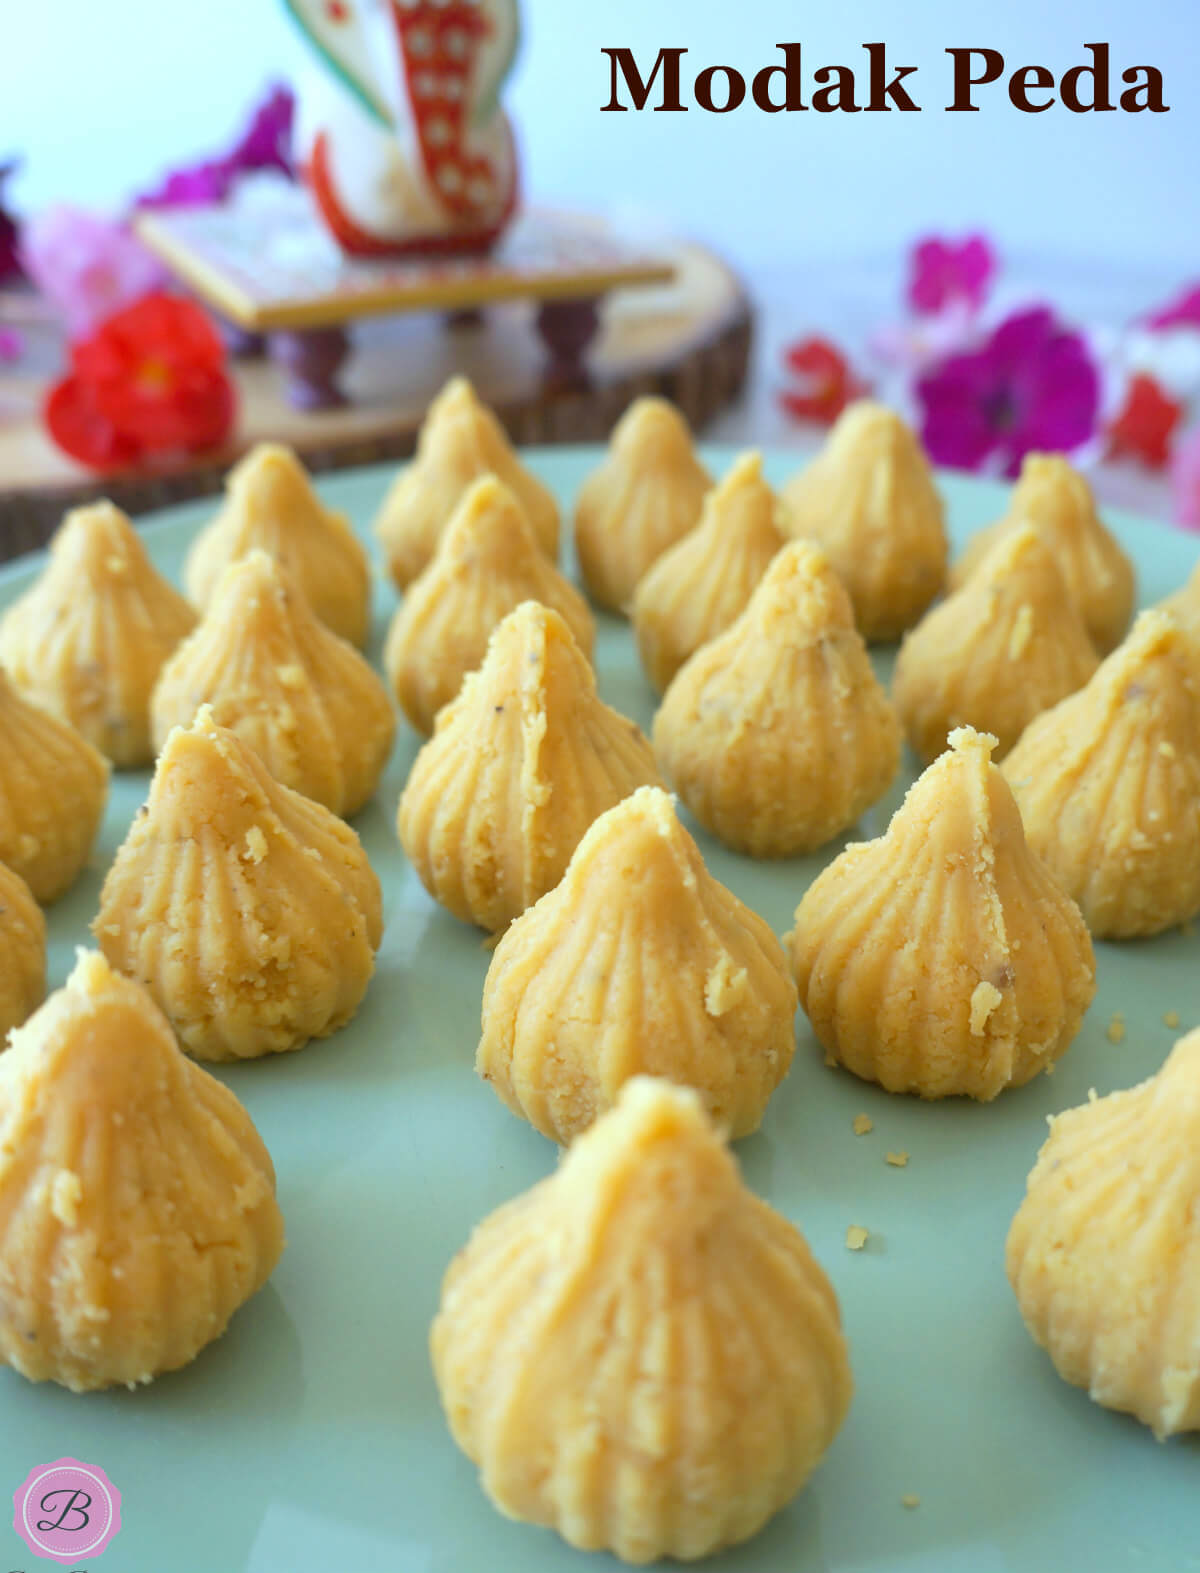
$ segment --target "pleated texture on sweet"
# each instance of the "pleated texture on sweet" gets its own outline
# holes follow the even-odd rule
[[[264,1284],[280,1257],[285,1241],[271,1160],[245,1108],[231,1091],[182,1055],[167,1022],[143,989],[114,973],[100,955],[82,953],[69,979],[12,1038],[10,1050],[0,1057],[0,1358],[32,1381],[52,1380],[76,1391],[140,1384],[186,1364],[224,1332],[234,1312]]]
[[[555,1173],[479,1224],[447,1272],[430,1342],[435,1376],[453,1437],[479,1470],[487,1497],[508,1516],[552,1528],[577,1549],[608,1549],[627,1562],[698,1558],[751,1537],[801,1489],[833,1441],[851,1403],[852,1379],[835,1293],[797,1228],[749,1191],[693,1091],[641,1076],[626,1084],[616,1106],[572,1147]]]
[[[383,550],[390,575],[399,588],[404,589],[429,565],[441,536],[470,485],[492,473],[516,495],[543,551],[553,562],[558,556],[559,510],[553,494],[519,459],[496,416],[479,400],[470,382],[460,375],[447,383],[429,408],[419,434],[415,458],[395,477],[373,525]]]
[[[965,584],[929,612],[903,642],[895,666],[892,695],[913,749],[926,764],[945,748],[948,735],[962,724],[996,736],[995,759],[1004,758],[1033,718],[1087,683],[1100,662],[1053,555],[1031,524],[1025,523],[1001,536]]]
[[[575,545],[584,582],[593,602],[613,612],[628,613],[639,580],[662,554],[696,526],[713,480],[694,452],[691,434],[681,413],[667,401],[656,396],[637,398],[614,428],[605,460],[583,483],[576,501],[574,521]]]
[[[915,624],[944,587],[948,556],[943,504],[919,440],[896,413],[868,400],[850,405],[839,418],[820,453],[784,488],[782,519],[788,534],[820,543],[850,595],[857,628],[868,642],[892,641]]]
[[[1134,1415],[1160,1439],[1200,1427],[1200,1228],[1200,1029],[1179,1040],[1160,1072],[1137,1087],[1091,1101],[1054,1117],[1007,1240],[1007,1272],[1027,1328],[1067,1382],[1086,1389],[1097,1404]]]
[[[894,710],[874,674],[847,595],[821,547],[796,540],[776,555],[741,616],[722,634],[699,649],[676,674],[655,717],[652,742],[660,765],[696,819],[730,847],[757,857],[790,856],[815,850],[843,831],[888,790],[899,768],[901,733]]]
[[[226,500],[215,518],[194,541],[185,566],[185,584],[192,603],[204,612],[228,565],[258,547],[278,559],[302,591],[318,618],[341,637],[362,648],[369,630],[371,585],[367,553],[343,514],[323,506],[304,467],[291,449],[279,444],[261,443],[251,450],[226,476]]]
[[[22,1024],[41,1002],[45,995],[47,944],[45,919],[25,880],[0,861],[0,1053],[6,1047],[5,1040],[10,1030]]]
[[[399,803],[398,833],[405,852],[426,889],[455,916],[493,932],[502,929],[560,880],[577,845],[594,819],[642,785],[662,785],[650,746],[636,724],[601,702],[591,666],[559,613],[532,601],[517,608],[493,632],[482,666],[466,677],[458,697],[438,714],[434,735],[418,753]]]
[[[525,601],[535,601],[556,610],[567,623],[581,650],[590,658],[596,631],[587,602],[541,549],[516,494],[492,474],[469,485],[441,537],[432,561],[409,587],[390,627],[383,661],[391,686],[413,727],[430,734],[438,711],[458,695],[464,677],[482,663],[491,634],[504,617]]]
[[[655,689],[661,693],[687,659],[704,644],[724,631],[741,614],[771,561],[786,541],[779,527],[779,503],[762,475],[762,456],[755,451],[741,456],[722,481],[706,496],[699,525],[663,553],[639,581],[633,600],[632,621],[643,668]]]
[[[1094,936],[1112,938],[1155,934],[1200,912],[1200,687],[1192,679],[1182,635],[1170,615],[1153,609],[1140,615],[1127,640],[1105,660],[1088,685],[1033,721],[1002,767],[1020,806],[1028,840],[1079,905]]]
[[[56,901],[76,880],[88,858],[108,797],[109,767],[103,756],[70,726],[22,698],[0,668],[0,860],[22,878],[42,905]]]
[[[109,501],[101,501],[68,513],[50,544],[50,560],[41,575],[0,620],[0,661],[22,695],[69,724],[118,768],[141,768],[153,760],[149,715],[150,697],[161,666],[196,623],[196,615],[186,600],[154,569],[141,539],[125,514]]]
[[[214,722],[233,731],[257,753],[277,780],[344,817],[356,813],[373,794],[392,747],[396,719],[385,685],[356,648],[321,622],[283,564],[257,548],[230,564],[216,587],[201,624],[164,667],[152,699],[154,746],[161,749],[174,726],[188,727],[202,706],[208,705]]]
[[[477,1068],[509,1108],[565,1146],[615,1102],[621,1087],[634,1075],[650,1074],[697,1090],[708,1113],[738,1138],[755,1130],[793,1058],[796,993],[782,948],[768,924],[707,871],[697,845],[678,822],[670,796],[659,788],[643,787],[597,819],[580,842],[561,882],[514,922],[495,949],[485,984]]]
[[[798,907],[788,945],[803,1007],[829,1059],[888,1090],[932,1099],[960,1094],[986,1101],[1052,1067],[1076,1036],[1095,991],[1095,962],[1088,931],[1075,905],[1026,842],[1014,797],[989,756],[995,740],[964,728],[951,735],[950,746],[913,785],[883,838],[849,847],[814,881]]]
[[[1160,608],[1173,617],[1185,642],[1184,655],[1188,662],[1195,685],[1200,689],[1200,561],[1188,579],[1178,590],[1160,603]]]
[[[1054,554],[1069,592],[1098,651],[1105,655],[1121,642],[1129,625],[1135,604],[1136,582],[1132,563],[1099,518],[1092,492],[1085,478],[1059,454],[1028,453],[1003,519],[973,535],[951,570],[951,587],[958,587],[969,578],[998,539],[1024,522],[1032,523]]]
[[[111,965],[144,985],[167,1016],[185,1049],[200,1059],[219,1062],[297,1049],[310,1039],[328,1036],[352,1018],[367,990],[382,932],[380,885],[353,830],[327,809],[276,781],[256,753],[203,708],[190,728],[173,730],[162,750],[147,803],[136,818],[105,880],[93,933]]]

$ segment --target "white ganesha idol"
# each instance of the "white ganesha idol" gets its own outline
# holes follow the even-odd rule
[[[296,151],[323,220],[343,251],[354,256],[396,256],[483,251],[493,244],[513,214],[517,195],[517,157],[510,124],[499,103],[499,91],[512,65],[518,38],[517,0],[283,0],[310,48],[310,69],[300,84]]]

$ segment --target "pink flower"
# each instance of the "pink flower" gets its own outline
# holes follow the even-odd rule
[[[5,201],[5,187],[20,166],[16,159],[0,163],[0,284],[22,277],[22,269],[19,256],[20,227],[15,217],[8,211]]]
[[[1161,330],[1179,326],[1200,328],[1200,284],[1195,284],[1185,290],[1173,300],[1150,315],[1146,323],[1152,328]]]
[[[19,360],[24,350],[24,341],[20,333],[13,329],[0,325],[0,363],[9,363]]]
[[[910,376],[919,374],[932,364],[952,353],[967,349],[976,337],[976,320],[972,311],[960,300],[952,303],[935,313],[910,317],[896,323],[884,324],[872,333],[868,342],[869,353],[883,365]]]
[[[39,291],[60,311],[72,339],[85,337],[105,318],[159,286],[165,278],[163,268],[124,225],[88,211],[64,205],[43,210],[24,224],[19,253],[26,272]]]
[[[922,438],[936,463],[967,470],[994,469],[1015,477],[1025,454],[1031,451],[1072,451],[1094,434],[1100,410],[1100,377],[1083,337],[1059,325],[1050,309],[1038,307],[1014,314],[1001,323],[978,350],[949,356],[917,380],[916,392],[922,411]]]
[[[227,156],[205,160],[168,173],[156,189],[139,197],[134,205],[140,209],[176,208],[217,204],[225,200],[242,174],[274,169],[285,175],[293,174],[289,154],[294,107],[294,96],[285,86],[275,86],[256,109],[244,133]]]
[[[1173,502],[1173,515],[1176,522],[1186,529],[1200,531],[1200,426],[1193,426],[1175,444],[1171,468],[1171,486]]]
[[[907,295],[910,304],[918,313],[936,313],[957,302],[961,302],[974,312],[984,303],[997,263],[995,252],[985,236],[976,233],[957,243],[937,237],[927,237],[915,245],[910,255]]]

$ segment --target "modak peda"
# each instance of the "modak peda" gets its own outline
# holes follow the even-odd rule
[[[367,988],[382,931],[380,886],[355,833],[329,810],[275,781],[257,754],[203,708],[190,728],[173,730],[161,753],[146,806],[135,820],[105,881],[93,932],[111,965],[145,985],[190,1054],[211,1061],[245,1059],[299,1048],[310,1038],[328,1036],[352,1018]]]
[[[1079,911],[1024,839],[1019,812],[1004,778],[989,758],[995,740],[964,728],[950,735],[950,747],[918,778],[882,838],[848,847],[814,882],[797,909],[794,930],[787,939],[803,1008],[829,1058],[890,1091],[915,1093],[927,1099],[962,1094],[985,1101],[1051,1067],[1070,1047],[1095,992],[1095,966],[1091,942]]]
[[[438,711],[457,695],[466,674],[481,665],[492,630],[523,601],[535,601],[554,609],[565,619],[581,650],[590,657],[594,640],[594,622],[583,596],[561,575],[539,546],[517,497],[501,481],[489,475],[469,486],[440,539],[433,561],[409,587],[389,630],[384,659],[385,670],[403,710],[416,730],[429,734]]]
[[[42,1001],[45,993],[46,959],[46,927],[43,915],[26,883],[4,864],[0,862],[0,1051],[4,1048],[8,1032],[23,1023]]]
[[[213,722],[234,732],[260,756],[276,779],[344,817],[355,814],[374,792],[392,746],[396,720],[385,686],[357,650],[320,621],[282,564],[258,548],[230,564],[215,590],[202,624],[165,665],[152,699],[154,746],[161,748],[173,727],[189,725],[202,705],[209,705]]]
[[[786,1074],[793,1055],[796,994],[781,946],[768,925],[707,872],[697,845],[679,823],[667,793],[645,786],[598,818],[580,842],[561,882],[516,920],[495,949],[485,987],[477,1068],[506,1104],[553,1140],[566,1144],[615,1102],[621,1086],[637,1073],[659,1076],[696,1089],[709,1113],[737,1139],[758,1128],[771,1094]]]
[[[695,1092],[637,1076],[623,1087],[617,1103],[570,1150],[554,1174],[485,1219],[448,1269],[431,1337],[434,1372],[452,1435],[480,1471],[484,1492],[506,1516],[552,1528],[577,1549],[609,1549],[626,1562],[698,1558],[750,1538],[802,1488],[839,1431],[851,1399],[852,1379],[834,1291],[797,1228],[749,1191]]]
[[[0,620],[0,659],[21,694],[70,725],[119,768],[140,768],[153,760],[149,715],[150,697],[161,666],[196,623],[195,614],[185,599],[155,570],[141,540],[126,515],[107,500],[69,512],[50,545],[50,562],[37,581]]]
[[[1196,567],[1186,582],[1160,604],[1160,609],[1170,614],[1174,619],[1186,644],[1185,654],[1189,664],[1194,685],[1200,690],[1200,562]]]

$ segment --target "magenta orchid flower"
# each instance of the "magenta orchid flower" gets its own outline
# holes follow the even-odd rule
[[[1174,521],[1189,530],[1200,531],[1200,426],[1194,426],[1179,439],[1174,448],[1171,467],[1171,486]]]
[[[1172,301],[1149,316],[1146,324],[1153,329],[1162,330],[1182,326],[1200,329],[1200,282],[1186,289]]]
[[[21,261],[30,280],[63,317],[71,339],[87,337],[99,323],[114,312],[160,286],[166,277],[162,266],[121,222],[72,206],[62,205],[43,210],[24,223],[20,249]]]
[[[21,277],[23,272],[19,254],[20,227],[17,220],[7,208],[5,187],[19,167],[19,161],[14,159],[0,164],[0,285]]]
[[[964,305],[971,311],[977,311],[984,302],[997,267],[997,257],[991,244],[983,234],[973,234],[958,242],[937,237],[927,237],[916,244],[910,254],[907,298],[912,308],[921,315],[938,313],[956,304]]]
[[[158,209],[213,205],[225,201],[241,175],[273,169],[289,177],[293,173],[289,154],[294,108],[294,97],[287,87],[275,86],[255,110],[245,132],[228,155],[199,162],[168,173],[156,189],[139,197],[135,204],[138,209]]]

